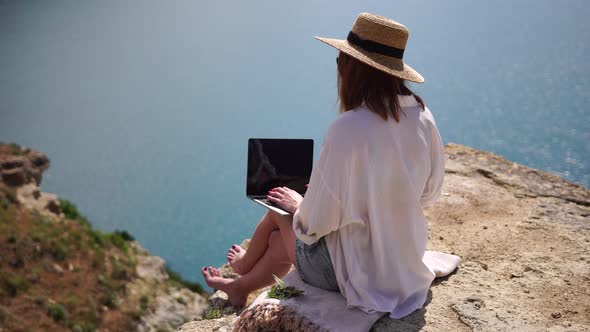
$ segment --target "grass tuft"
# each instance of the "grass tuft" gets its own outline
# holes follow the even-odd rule
[[[127,249],[127,242],[124,238],[120,233],[114,232],[115,233],[108,234],[107,237],[108,241],[116,247],[124,251],[128,250]]]
[[[300,296],[304,294],[304,291],[296,288],[292,286],[286,286],[283,281],[279,278],[277,276],[273,275],[277,283],[273,286],[272,286],[267,295],[267,298],[280,299],[278,300],[285,299]]]
[[[9,273],[0,273],[0,284],[2,287],[3,292],[12,297],[15,297],[19,292],[23,292],[27,291],[30,286],[28,280],[18,275]]]
[[[50,304],[48,307],[48,315],[56,322],[61,322],[65,321],[66,317],[66,313],[64,307],[59,304],[55,303],[54,304]]]
[[[224,315],[222,315],[222,310],[215,306],[211,305],[205,309],[202,316],[202,319],[207,320],[220,318]]]
[[[130,233],[125,230],[115,230],[114,233],[115,234],[123,239],[123,240],[128,242],[135,241],[135,239]]]
[[[69,201],[65,199],[59,199],[61,209],[65,216],[69,219],[74,220],[78,220],[83,219],[83,217],[79,212],[77,208],[74,204]]]

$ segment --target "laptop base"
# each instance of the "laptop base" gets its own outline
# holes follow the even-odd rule
[[[266,199],[252,198],[251,198],[253,201],[281,215],[290,215],[292,214],[284,210],[279,207],[273,206],[265,202]]]

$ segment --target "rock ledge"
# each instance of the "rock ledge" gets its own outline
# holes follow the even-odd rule
[[[451,143],[446,146],[446,174],[441,201],[424,211],[429,225],[429,249],[452,253],[462,257],[462,263],[455,273],[433,284],[426,306],[399,320],[382,318],[373,326],[373,331],[577,331],[590,331],[590,192],[587,188],[574,184],[555,175],[523,166],[491,153]],[[194,321],[181,326],[178,331],[230,331],[236,316],[234,312],[219,319]],[[220,305],[219,298],[222,294],[216,294],[216,305]]]

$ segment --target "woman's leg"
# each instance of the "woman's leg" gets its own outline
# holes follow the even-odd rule
[[[274,219],[277,214],[267,211],[258,224],[251,238],[248,250],[245,250],[235,243],[228,251],[227,258],[234,272],[243,275],[249,272],[260,258],[264,255],[268,247],[269,237],[272,232],[279,229],[277,224]]]
[[[282,217],[271,212],[271,220],[275,222],[279,230],[272,231],[269,235],[267,243],[267,249],[262,256],[255,264],[248,273],[237,279],[222,278],[217,269],[211,267],[203,268],[203,275],[208,285],[213,288],[221,290],[227,293],[231,304],[235,306],[242,306],[246,303],[248,295],[253,291],[274,283],[273,274],[279,277],[283,277],[289,270],[294,262],[295,238],[291,225],[291,219],[288,217]]]
[[[295,245],[296,237],[292,225],[293,219],[292,215],[288,216],[283,216],[276,214],[275,222],[279,228],[283,244],[287,255],[291,264],[295,264]]]

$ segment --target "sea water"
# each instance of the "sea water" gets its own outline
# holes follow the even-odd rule
[[[587,187],[590,182],[590,123],[587,110],[590,99],[590,23],[585,17],[590,9],[590,1],[518,1],[488,2],[456,1],[368,2],[346,1],[298,2],[288,1],[55,1],[0,1],[0,141],[18,143],[45,152],[53,162],[44,177],[42,188],[74,202],[96,227],[105,231],[128,229],[151,253],[161,256],[186,278],[203,282],[198,269],[204,265],[221,266],[230,245],[250,236],[265,209],[245,198],[246,153],[248,137],[315,138],[317,156],[327,126],[337,113],[335,59],[337,51],[312,38],[316,36],[345,38],[357,14],[366,10],[404,22],[411,32],[404,60],[426,78],[424,85],[411,85],[424,99],[436,118],[444,143],[454,142],[497,153],[513,161],[556,174]]]

